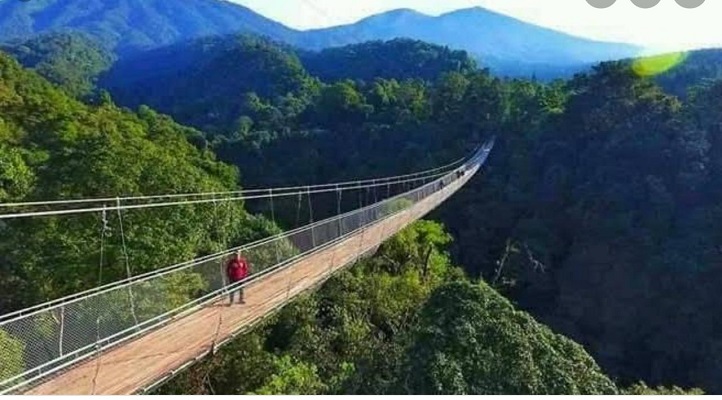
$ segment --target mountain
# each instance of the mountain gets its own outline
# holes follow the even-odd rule
[[[465,50],[473,55],[484,65],[497,72],[526,75],[532,72],[542,73],[552,70],[569,72],[600,61],[630,57],[638,54],[642,49],[627,44],[607,43],[584,39],[527,23],[499,13],[477,7],[453,12],[434,17],[406,9],[392,11],[367,18],[354,24],[305,32],[297,46],[312,49],[320,49],[374,40],[386,40],[405,37]]]
[[[316,84],[306,71],[292,48],[252,35],[228,35],[204,38],[155,49],[126,57],[117,62],[100,82],[102,87],[112,93],[114,98],[122,105],[134,107],[145,104],[171,115],[179,121],[208,131],[218,127],[229,127],[250,108],[256,108],[261,98],[275,100],[292,108],[294,102],[304,103]]]
[[[307,31],[298,31],[266,18],[245,7],[222,0],[190,0],[178,1],[156,0],[0,0],[0,41],[22,38],[55,31],[74,30],[84,32],[122,55],[207,36],[242,33],[264,36],[308,50],[319,50],[376,40],[390,40],[400,38],[416,39],[458,50],[466,50],[484,66],[504,75],[554,77],[571,74],[600,61],[632,57],[638,54],[641,49],[630,45],[592,41],[537,26],[481,8],[465,9],[434,17],[406,9],[392,11],[367,18],[350,25]]]
[[[0,0],[0,40],[25,38],[48,32],[71,30],[83,32],[121,54],[162,46],[200,37],[233,33],[250,33],[269,36],[278,39],[287,39],[298,32],[265,18],[242,6],[222,0],[187,0],[179,1],[157,0],[46,0],[21,1],[17,0]]]

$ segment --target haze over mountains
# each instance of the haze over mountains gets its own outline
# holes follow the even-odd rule
[[[604,60],[628,58],[639,54],[640,48],[626,44],[598,42],[580,38],[520,21],[516,19],[478,7],[460,10],[434,17],[406,9],[392,11],[367,18],[354,24],[306,32],[301,46],[316,49],[374,40],[388,40],[399,37],[406,37],[468,51],[484,65],[496,70],[507,71],[515,67],[531,72],[538,69],[545,70],[550,68],[561,69],[595,63]]]
[[[234,33],[250,33],[269,37],[304,49],[315,50],[374,40],[386,40],[403,37],[421,40],[469,52],[484,66],[509,75],[547,74],[552,71],[564,74],[600,61],[631,57],[638,54],[641,49],[627,44],[596,42],[540,27],[480,8],[465,9],[434,17],[408,9],[392,11],[367,18],[354,24],[310,31],[298,31],[264,17],[245,7],[222,0],[193,0],[175,1],[153,0],[36,0],[26,2],[15,0],[0,0],[0,41],[24,38],[53,31],[75,30],[84,32],[122,55],[173,44],[201,37]]]

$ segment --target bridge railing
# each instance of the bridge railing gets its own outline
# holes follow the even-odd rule
[[[63,302],[0,322],[0,393],[13,392],[121,343],[132,339],[193,312],[200,307],[218,301],[231,290],[248,285],[312,253],[342,240],[375,223],[405,210],[462,177],[465,171],[483,164],[491,148],[488,144],[466,163],[435,181],[386,200],[239,248],[245,257],[250,261],[253,274],[245,281],[232,285],[226,280],[225,266],[232,253],[206,257],[171,269]]]

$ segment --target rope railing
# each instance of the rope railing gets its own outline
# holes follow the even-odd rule
[[[0,213],[0,220],[19,218],[76,214],[98,212],[104,208],[110,211],[130,209],[137,209],[210,203],[216,201],[236,201],[260,199],[265,199],[273,196],[278,197],[286,197],[309,191],[313,194],[320,193],[326,193],[332,190],[356,190],[372,185],[380,186],[401,181],[420,181],[442,175],[466,161],[466,157],[449,164],[439,167],[409,174],[362,180],[303,186],[254,189],[248,189],[236,191],[227,191],[124,197],[60,200],[5,203],[0,203],[0,209],[12,210]],[[49,210],[37,210],[44,207],[54,208]],[[22,212],[12,211],[18,209],[24,210]]]
[[[290,197],[317,194],[330,193],[340,191],[352,191],[380,187],[390,184],[394,185],[424,182],[430,179],[435,179],[449,172],[447,171],[421,177],[403,179],[384,182],[361,183],[339,187],[327,187],[311,189],[307,186],[291,192],[285,192],[278,189],[267,189],[265,194],[246,195],[241,193],[220,198],[216,197],[193,200],[183,200],[153,203],[131,204],[124,204],[122,199],[116,198],[111,205],[104,204],[92,207],[82,208],[61,209],[41,211],[15,212],[0,214],[0,220],[6,220],[33,217],[65,216],[70,215],[97,213],[104,211],[133,210],[139,210],[178,206],[183,206],[266,199]]]
[[[0,375],[0,393],[7,393],[32,384],[74,364],[98,354],[103,350],[137,337],[188,314],[203,305],[218,301],[226,292],[259,280],[315,252],[341,241],[373,224],[409,209],[410,207],[464,177],[465,171],[478,169],[485,161],[494,142],[485,146],[464,164],[422,186],[362,208],[277,235],[260,241],[128,279],[86,292],[10,314],[0,318],[0,361],[15,360],[14,364],[3,366],[4,375]],[[231,254],[241,250],[253,266],[253,274],[243,282],[231,285],[226,281],[223,267]]]

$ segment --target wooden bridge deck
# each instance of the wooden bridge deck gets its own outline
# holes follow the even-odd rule
[[[310,255],[248,286],[245,290],[245,304],[229,305],[226,297],[191,314],[157,329],[135,340],[121,344],[97,357],[74,366],[27,390],[25,394],[40,395],[73,394],[130,394],[137,393],[167,377],[173,372],[210,352],[214,342],[219,343],[246,329],[284,305],[295,296],[316,286],[326,280],[330,275],[353,262],[361,255],[376,248],[386,240],[429,212],[445,200],[464,184],[468,176],[419,202],[407,210],[371,226],[327,248]]]

